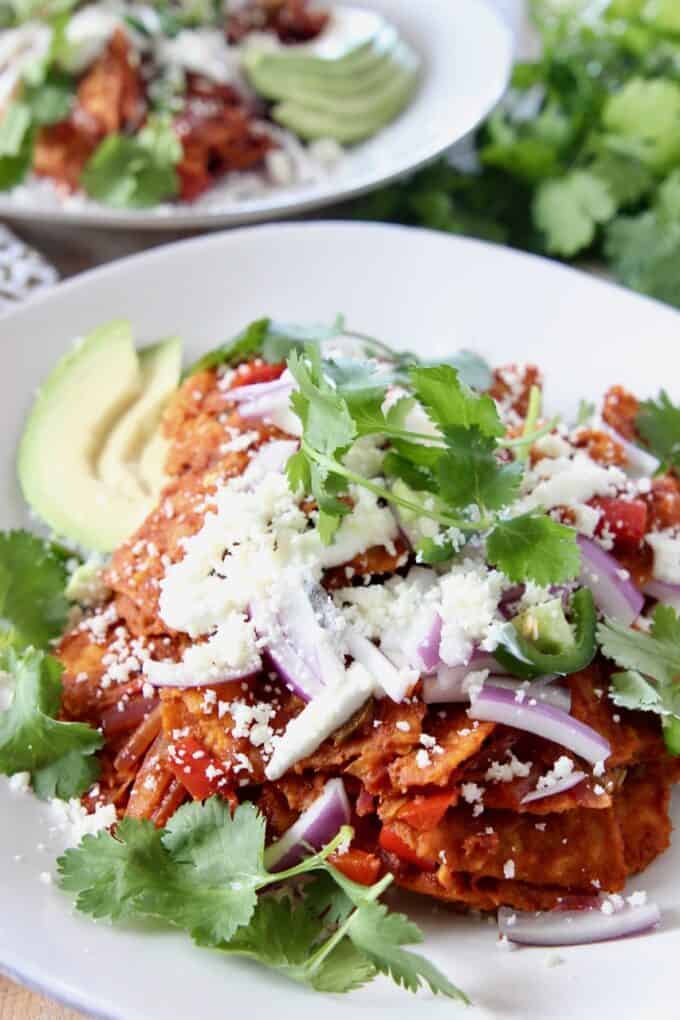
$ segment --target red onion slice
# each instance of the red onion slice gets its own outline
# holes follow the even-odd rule
[[[418,681],[418,674],[414,671],[407,669],[397,669],[379,648],[353,628],[348,628],[346,636],[346,644],[349,654],[367,670],[381,690],[396,702],[402,702],[411,688]]]
[[[581,783],[587,776],[584,772],[575,770],[570,775],[555,781],[552,785],[540,788],[538,787],[524,796],[521,800],[520,804],[525,804],[566,792]]]
[[[235,387],[226,391],[226,398],[236,403],[242,403],[278,394],[283,390],[293,390],[295,383],[290,372],[286,369],[279,378],[274,380]]]
[[[474,671],[471,660],[470,665],[454,667],[441,666],[435,676],[426,677],[423,682],[423,701],[427,704],[470,702],[470,690],[465,681],[467,676]],[[535,700],[556,706],[566,712],[571,710],[571,694],[569,690],[552,683],[553,677],[542,677],[530,682],[522,682],[508,676],[498,675],[491,675],[484,685],[510,690],[516,698],[517,691],[524,692],[524,699],[528,701]]]
[[[507,907],[501,907],[498,912],[499,931],[512,942],[538,946],[562,946],[593,943],[645,932],[659,924],[661,916],[658,906],[652,902],[633,907],[630,903],[606,913],[602,909],[602,905],[612,900],[594,899],[592,907],[579,910],[557,910],[533,913],[515,911]]]
[[[250,615],[257,634],[264,644],[266,657],[285,685],[304,701],[309,701],[322,690],[321,678],[317,670],[312,669],[300,650],[291,642],[287,633],[276,615],[272,613],[264,603],[254,600],[250,606]]]
[[[611,753],[610,743],[592,728],[582,723],[555,706],[525,698],[518,703],[514,692],[488,685],[482,688],[468,711],[470,718],[481,721],[495,722],[529,732],[561,745],[593,764],[605,760]]]
[[[313,803],[284,834],[280,839],[272,844],[265,850],[264,859],[265,867],[271,872],[277,872],[293,867],[311,852],[318,851],[328,844],[337,834],[341,827],[350,821],[351,810],[342,779],[330,779],[326,784],[321,794]]]
[[[275,611],[261,600],[252,601],[250,608],[250,615],[257,633],[264,645],[268,658],[286,686],[304,700],[309,701],[317,695],[325,684],[341,682],[344,677],[344,664],[332,646],[328,635],[320,623],[309,593],[298,586],[291,586],[280,599],[281,608]],[[320,596],[330,610],[331,602],[323,591]],[[319,614],[323,613],[325,606],[320,606]]]
[[[422,694],[423,700],[426,704],[453,703],[469,702],[470,698],[465,682],[468,675],[476,670],[471,664],[456,666],[441,665],[435,675],[426,677],[423,682]]]
[[[423,615],[423,620],[419,622],[425,633],[417,645],[416,652],[417,660],[411,664],[418,669],[418,664],[422,664],[422,672],[431,672],[436,669],[440,661],[439,651],[442,629],[442,621],[439,612],[434,607],[425,611]]]
[[[597,543],[579,535],[577,539],[582,556],[580,583],[592,591],[596,604],[604,615],[626,626],[630,626],[637,619],[644,605],[644,598],[632,582],[625,575],[617,560],[607,552]]]
[[[680,585],[676,585],[654,580],[652,580],[643,587],[644,594],[659,601],[663,604],[672,608],[680,614]]]

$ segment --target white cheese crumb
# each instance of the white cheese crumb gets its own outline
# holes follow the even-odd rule
[[[510,750],[507,754],[509,760],[505,764],[494,760],[485,773],[485,780],[493,782],[511,782],[517,777],[528,777],[532,766],[532,762],[520,762]]]
[[[24,794],[30,790],[30,772],[25,771],[15,773],[9,778],[8,783],[10,791],[15,794]]]
[[[507,879],[513,879],[515,876],[515,863],[513,859],[508,859],[504,864],[503,869],[504,877]]]
[[[653,577],[659,581],[671,584],[680,584],[680,537],[674,532],[670,530],[651,533],[646,536],[646,542],[652,549],[654,554],[653,571]]]
[[[53,798],[49,803],[51,817],[57,830],[65,834],[69,846],[77,846],[85,835],[94,834],[104,829],[108,829],[116,822],[117,818],[115,807],[111,804],[99,805],[93,813],[89,814],[80,802],[75,798],[68,801],[64,801]]]
[[[484,791],[479,785],[473,782],[469,782],[461,785],[461,793],[465,801],[469,804],[481,801]]]

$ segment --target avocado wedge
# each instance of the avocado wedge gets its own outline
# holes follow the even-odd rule
[[[139,396],[116,423],[104,441],[96,466],[96,473],[105,484],[135,500],[142,500],[155,495],[156,486],[141,474],[140,465],[146,450],[158,431],[162,412],[169,398],[177,386],[181,371],[182,348],[178,338],[163,341],[139,351]]]
[[[108,553],[136,530],[155,503],[158,493],[138,475],[137,464],[152,445],[164,403],[179,381],[180,365],[178,341],[167,341],[138,356],[129,322],[117,321],[93,331],[77,347],[62,358],[43,385],[31,410],[18,450],[18,476],[25,498],[36,513],[58,534],[89,550]],[[156,444],[157,457],[163,456],[163,445]]]
[[[397,116],[413,96],[418,84],[418,56],[393,28],[377,16],[373,22],[374,34],[345,52],[336,46],[336,56],[324,56],[305,46],[274,50],[252,48],[244,53],[243,63],[245,72],[252,86],[259,94],[273,102],[272,118],[305,140],[331,138],[342,144],[352,144],[370,137]],[[333,46],[327,45],[325,53],[334,53]]]

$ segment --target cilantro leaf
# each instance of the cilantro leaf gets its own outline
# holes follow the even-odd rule
[[[459,379],[465,384],[471,388],[481,392],[487,390],[491,385],[493,377],[490,365],[476,352],[463,349],[446,359],[446,362],[456,369]]]
[[[139,208],[152,206],[176,196],[179,191],[179,180],[175,168],[182,156],[182,147],[167,116],[158,114],[150,116],[145,127],[134,137],[118,134],[109,135],[100,144],[82,171],[81,184],[91,197],[111,206],[121,208]]]
[[[523,469],[520,463],[500,465],[495,455],[496,442],[477,427],[466,428],[449,426],[445,428],[446,450],[437,462],[436,469],[439,496],[451,506],[462,507],[474,504],[481,508],[496,510],[510,503],[518,494]]]
[[[601,150],[587,167],[590,172],[605,184],[610,195],[618,208],[635,204],[652,190],[656,183],[655,175],[647,166],[625,154],[613,151],[603,144]]]
[[[0,533],[0,618],[13,627],[16,647],[32,645],[38,648],[45,648],[51,639],[63,632],[70,608],[65,592],[67,580],[66,553],[54,544],[38,538],[23,530]]]
[[[96,919],[105,918],[116,921],[155,916],[154,897],[157,886],[164,886],[167,900],[181,896],[173,886],[174,872],[168,855],[162,844],[162,831],[158,830],[150,820],[125,817],[117,824],[115,836],[106,831],[85,836],[77,848],[67,850],[57,861],[60,888],[76,895],[76,909]]]
[[[545,181],[540,184],[534,198],[533,205],[534,220],[538,228],[544,232],[547,252],[569,257],[590,246],[594,240],[598,226],[609,221],[616,213],[616,206],[607,186],[597,175],[584,170],[574,170],[562,177]]]
[[[9,708],[0,714],[0,772],[10,775],[23,771],[30,771],[36,777],[36,791],[39,796],[50,796],[56,791],[65,798],[79,796],[89,786],[97,771],[97,764],[92,760],[86,765],[78,764],[75,756],[89,758],[103,743],[100,733],[85,724],[61,722],[54,718],[60,707],[62,665],[55,659],[31,647],[20,655],[9,645],[0,651],[0,667],[9,673],[15,681],[14,696]]]
[[[680,160],[680,135],[677,130],[677,125],[680,120],[680,85],[669,79],[646,79],[634,77],[608,98],[602,111],[603,130],[609,135],[616,138],[619,151],[633,157],[661,174],[671,169]]]
[[[648,445],[653,454],[666,464],[675,467],[680,466],[680,409],[673,404],[665,390],[661,390],[657,400],[649,400],[641,403],[635,422],[637,430]]]
[[[655,209],[650,209],[635,216],[618,216],[607,228],[605,239],[605,253],[613,270],[621,282],[633,289],[680,307],[680,280],[677,269],[680,259],[680,220],[663,219]]]
[[[351,940],[381,973],[388,975],[399,985],[413,992],[426,984],[434,995],[440,994],[468,1003],[467,997],[455,986],[430,962],[418,954],[402,949],[405,944],[422,942],[422,934],[416,926],[401,914],[389,914],[383,903],[365,903],[359,907],[351,919],[347,930]]]
[[[96,781],[100,774],[100,762],[94,755],[86,756],[78,749],[69,752],[52,763],[34,771],[31,778],[32,789],[39,798],[45,800],[55,798],[67,800],[88,790]]]
[[[631,710],[645,710],[658,712],[665,715],[668,710],[663,707],[663,700],[656,687],[636,671],[629,670],[622,673],[613,674],[609,681],[611,685],[609,695],[615,705]]]
[[[580,555],[574,529],[559,523],[545,515],[526,514],[507,520],[499,521],[487,539],[487,555],[490,563],[503,572],[513,582],[531,580],[540,585],[560,584],[574,579],[578,574],[580,567]]]
[[[666,686],[671,685],[680,673],[680,619],[671,607],[658,605],[655,611],[650,634],[627,627],[608,619],[598,627],[597,636],[604,655],[613,660],[623,669],[636,671]]]
[[[284,362],[294,350],[301,354],[307,344],[319,345],[342,334],[345,328],[345,323],[343,315],[338,315],[333,323],[329,325],[305,325],[285,323],[274,320],[270,320],[262,345],[262,355],[265,361],[272,363]]]
[[[61,887],[77,894],[77,909],[94,917],[108,917],[114,920],[139,917],[155,918],[188,930],[201,945],[216,945],[229,940],[240,926],[248,923],[255,907],[257,884],[267,877],[262,862],[264,847],[264,820],[251,804],[239,805],[232,819],[229,805],[216,797],[202,803],[197,802],[182,806],[173,816],[164,832],[159,833],[151,823],[126,818],[118,825],[115,836],[105,832],[84,839],[79,848],[67,851],[58,863]]]
[[[441,427],[450,426],[460,426],[464,428],[475,426],[486,436],[502,436],[505,430],[500,420],[494,401],[490,396],[477,394],[460,381],[457,370],[451,365],[442,364],[431,366],[415,366],[410,371],[411,382],[416,396],[425,409],[434,424]]]
[[[660,715],[667,748],[673,754],[680,754],[680,746],[677,741],[680,712],[680,685],[675,681],[680,672],[680,618],[672,608],[658,605],[654,613],[651,630],[649,634],[623,626],[609,619],[598,626],[597,635],[603,654],[614,661],[626,671],[611,678],[610,696],[614,703],[631,710],[652,711]]]
[[[223,365],[236,365],[246,359],[249,355],[259,353],[271,321],[265,317],[251,323],[231,341],[216,348],[201,357],[190,366],[184,374],[184,378]]]
[[[285,362],[292,351],[302,352],[307,343],[320,343],[339,335],[344,330],[344,319],[339,315],[331,326],[307,326],[277,322],[268,318],[262,318],[254,321],[238,334],[233,340],[214,349],[196,361],[184,374],[185,378],[199,372],[223,365],[237,365],[252,355],[259,354],[269,365]]]
[[[339,451],[345,451],[357,436],[357,428],[345,400],[334,391],[324,378],[318,353],[314,348],[308,346],[304,359],[294,350],[288,360],[288,366],[300,389],[293,393],[291,399],[292,407],[303,423],[305,440],[312,447],[322,453],[333,456]]]
[[[312,958],[325,932],[325,924],[310,912],[306,903],[293,904],[287,896],[280,900],[269,897],[261,898],[249,925],[238,930],[234,937],[220,948],[225,953],[247,956],[276,970],[292,980],[310,985],[317,990],[332,993],[345,993],[360,987],[374,978],[376,970],[369,960],[345,938],[314,968]]]

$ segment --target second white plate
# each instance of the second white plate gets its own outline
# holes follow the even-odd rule
[[[286,216],[327,205],[366,192],[435,158],[480,123],[501,97],[508,82],[512,59],[512,33],[484,0],[359,0],[365,7],[378,11],[397,26],[419,54],[422,62],[422,85],[409,107],[392,123],[370,140],[351,149],[335,170],[319,182],[273,188],[249,200],[220,192],[219,184],[196,203],[169,204],[146,210],[119,210],[89,201],[59,202],[50,191],[25,189],[12,195],[0,193],[0,216],[22,221],[34,220],[81,225],[167,230],[241,224]]]

